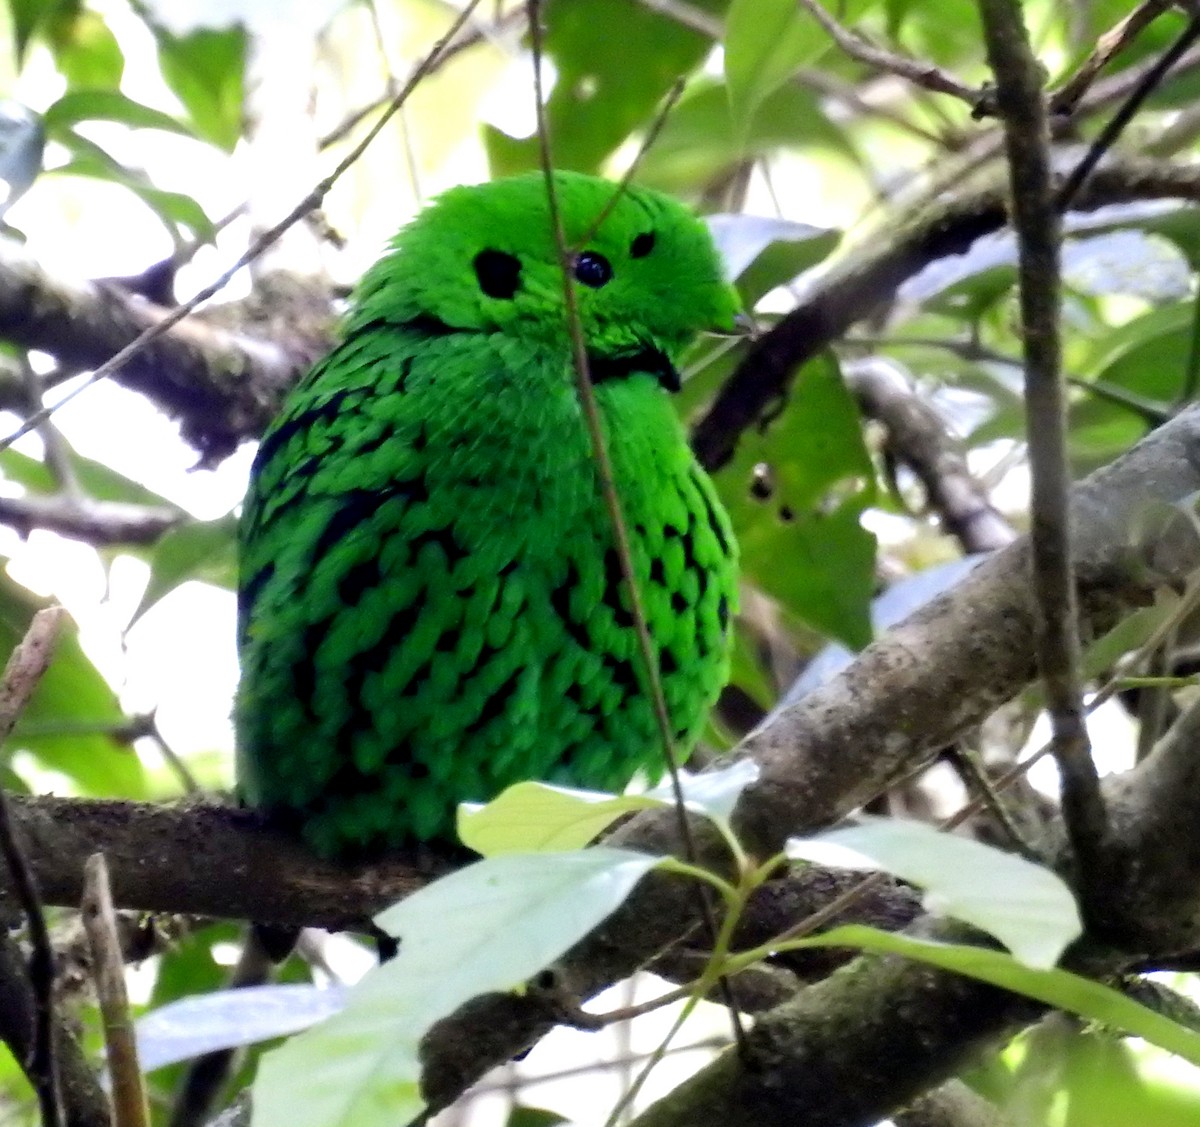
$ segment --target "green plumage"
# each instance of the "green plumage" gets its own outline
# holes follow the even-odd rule
[[[661,772],[661,742],[643,680],[628,600],[576,391],[559,269],[540,175],[449,191],[410,224],[359,286],[338,345],[291,394],[258,451],[242,523],[239,616],[242,677],[237,706],[239,785],[246,801],[292,816],[316,850],[334,855],[409,841],[452,838],[456,802],[488,799],[516,780],[535,778],[619,790],[638,769]],[[678,203],[656,193],[628,188],[607,212],[616,186],[590,177],[558,172],[556,185],[569,245],[586,240],[575,266],[582,332],[633,552],[635,569],[679,749],[690,750],[727,673],[729,621],[735,602],[735,549],[729,524],[709,480],[693,459],[667,393],[681,351],[700,329],[729,329],[736,306],[705,227]]]

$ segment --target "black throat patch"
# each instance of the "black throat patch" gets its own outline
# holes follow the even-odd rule
[[[622,379],[637,373],[647,373],[655,376],[661,386],[670,393],[678,393],[681,389],[681,379],[679,373],[665,353],[657,349],[647,347],[634,352],[611,355],[600,355],[588,352],[589,371],[593,384],[600,384],[612,380]]]

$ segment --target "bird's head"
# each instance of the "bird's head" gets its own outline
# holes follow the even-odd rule
[[[543,343],[562,343],[568,339],[560,256],[552,228],[544,176],[536,173],[447,191],[398,234],[389,253],[363,279],[349,327],[377,322],[426,324],[453,331],[498,332]],[[640,366],[661,363],[665,383],[684,346],[700,331],[732,332],[738,307],[736,291],[723,279],[720,260],[706,227],[682,203],[660,193],[576,173],[555,172],[554,184],[573,276],[582,337],[593,366],[642,358]]]

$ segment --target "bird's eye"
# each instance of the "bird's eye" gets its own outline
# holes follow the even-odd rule
[[[508,253],[491,249],[482,250],[475,258],[473,264],[480,287],[487,296],[502,299],[511,299],[519,288],[521,267],[520,261],[514,256]]]
[[[631,244],[629,253],[632,258],[639,258],[647,256],[653,249],[655,244],[655,234],[652,232],[645,232],[636,236],[633,240]]]
[[[579,282],[592,288],[600,288],[610,281],[613,275],[613,269],[607,258],[596,252],[587,251],[578,255],[574,263],[574,275]]]

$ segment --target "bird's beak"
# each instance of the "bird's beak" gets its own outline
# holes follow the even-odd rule
[[[713,327],[706,330],[709,335],[730,338],[746,337],[752,339],[757,335],[757,326],[751,314],[739,312],[733,315],[730,325]]]

